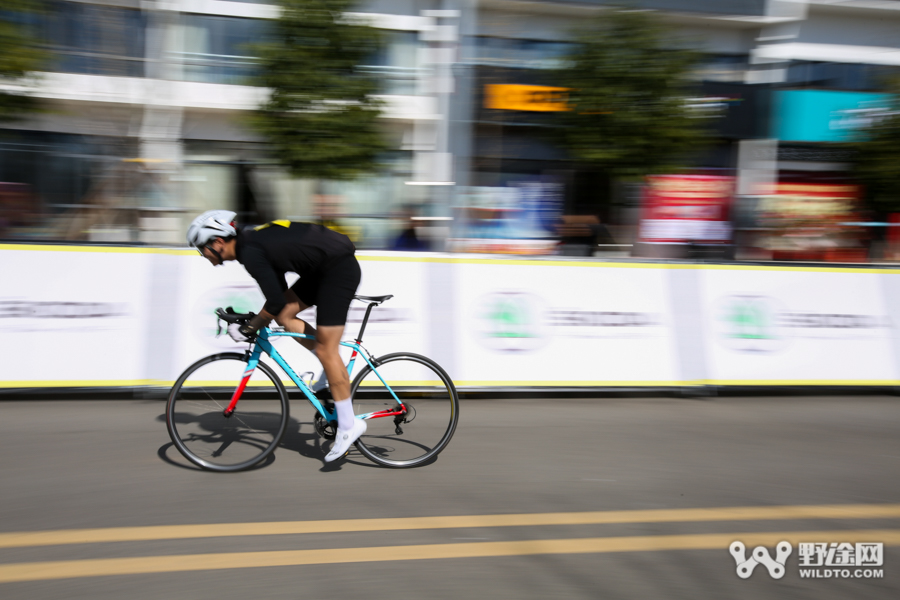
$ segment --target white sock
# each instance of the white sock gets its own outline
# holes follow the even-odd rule
[[[351,429],[353,426],[355,416],[352,405],[351,399],[347,397],[347,399],[335,402],[335,406],[338,420],[338,428],[345,431]]]
[[[323,368],[318,374],[311,388],[314,393],[318,392],[328,387],[328,381],[327,377]]]

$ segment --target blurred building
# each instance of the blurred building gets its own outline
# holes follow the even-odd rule
[[[696,97],[689,100],[695,116],[710,122],[714,142],[691,166],[697,175],[734,177],[736,185],[731,217],[740,242],[756,246],[760,232],[772,224],[759,222],[761,198],[786,189],[810,189],[813,201],[821,195],[846,197],[849,151],[840,144],[854,137],[884,110],[886,79],[900,66],[900,39],[893,34],[900,22],[900,3],[820,0],[798,1],[753,1],[645,0],[628,4],[658,12],[672,26],[679,40],[688,40],[706,56],[696,75]],[[477,3],[464,22],[465,64],[470,83],[473,128],[464,129],[457,157],[461,161],[456,181],[476,186],[506,186],[513,182],[541,177],[561,183],[565,187],[564,214],[598,213],[620,243],[636,242],[642,191],[626,186],[608,193],[609,184],[595,173],[576,169],[561,149],[547,143],[546,128],[553,126],[558,103],[544,73],[567,51],[567,31],[602,8],[603,2],[519,2],[497,0]],[[858,211],[848,205],[841,210],[844,220],[858,221]],[[815,252],[797,254],[809,260],[823,255]],[[764,251],[753,256],[772,257],[772,252]],[[838,237],[859,239],[858,232]],[[791,253],[779,252],[776,257],[789,258]],[[718,254],[728,257],[734,248]],[[811,201],[810,210],[822,205]],[[813,188],[796,187],[807,182]]]
[[[369,247],[391,239],[394,207],[427,203],[431,195],[427,183],[447,183],[446,127],[440,127],[449,89],[442,78],[454,57],[434,50],[439,44],[456,41],[456,28],[442,25],[457,13],[425,10],[416,2],[395,2],[365,12],[372,24],[387,31],[387,49],[360,67],[379,76],[387,105],[383,128],[396,147],[384,172],[356,183],[293,181],[267,159],[263,141],[244,121],[266,92],[246,84],[256,67],[250,44],[262,40],[280,9],[266,3],[192,0],[49,0],[35,27],[52,53],[51,72],[41,74],[33,92],[45,101],[46,112],[9,128],[0,139],[0,182],[25,183],[37,198],[35,227],[5,230],[6,236],[117,242],[181,243],[186,220],[211,207],[233,208],[245,222],[260,222],[277,216],[344,221],[342,226]]]
[[[389,34],[387,50],[361,67],[379,74],[387,106],[384,127],[396,147],[384,172],[354,183],[328,183],[320,190],[313,182],[292,180],[265,159],[265,145],[243,122],[266,92],[245,84],[255,65],[248,43],[262,38],[279,8],[263,2],[207,0],[53,0],[40,25],[44,42],[54,51],[53,71],[42,75],[35,94],[45,98],[49,111],[6,131],[0,142],[0,182],[24,184],[42,217],[6,231],[38,238],[180,244],[185,220],[210,207],[233,207],[249,222],[277,216],[339,220],[361,247],[387,247],[406,223],[397,216],[413,205],[424,237],[469,239],[474,236],[532,240],[511,249],[520,253],[552,251],[554,226],[562,214],[597,214],[615,240],[624,244],[633,242],[640,194],[625,186],[609,196],[606,183],[574,167],[564,151],[540,133],[554,124],[553,94],[545,75],[567,50],[571,29],[606,5],[599,1],[448,0],[444,1],[368,0],[357,11]],[[738,197],[753,199],[779,183],[845,183],[847,155],[840,143],[877,117],[883,106],[884,77],[900,66],[900,2],[856,0],[636,0],[632,5],[657,12],[705,54],[692,106],[698,118],[711,117],[717,142],[692,167],[709,176],[736,176]]]

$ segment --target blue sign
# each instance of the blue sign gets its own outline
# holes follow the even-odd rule
[[[867,128],[877,125],[878,121],[886,116],[890,109],[892,96],[887,94],[835,91],[804,90],[775,91],[772,130],[772,136],[782,141],[805,142],[841,142],[859,140]]]

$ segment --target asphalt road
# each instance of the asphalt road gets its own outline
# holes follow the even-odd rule
[[[378,468],[356,453],[337,466],[324,466],[323,451],[311,427],[311,410],[294,402],[292,416],[299,422],[269,465],[249,472],[221,474],[199,471],[183,460],[168,440],[161,401],[0,401],[0,598],[122,599],[371,598],[730,598],[885,598],[900,598],[900,397],[719,398],[708,400],[645,398],[463,401],[458,433],[436,463],[409,471]],[[884,543],[883,556],[865,554],[862,572],[854,564],[840,577],[800,578],[800,543],[836,544],[830,563],[849,556],[837,544]],[[773,578],[763,563],[746,580],[739,577],[729,544],[743,541],[748,559],[755,546],[765,546],[773,560],[779,540],[792,544],[781,579]],[[824,565],[814,567],[820,575],[837,570]]]

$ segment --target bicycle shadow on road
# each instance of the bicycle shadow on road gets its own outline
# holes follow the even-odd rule
[[[324,457],[331,448],[330,441],[322,437],[315,431],[314,424],[310,422],[296,422],[292,419],[279,447],[290,451],[294,451],[305,457],[322,461],[323,465],[319,472],[331,472],[340,471],[343,465],[351,465],[368,468],[381,469],[387,468],[372,462],[361,453],[356,447],[352,446],[347,456],[343,458],[330,463],[324,463]],[[436,456],[423,463],[410,468],[414,469],[431,465],[440,457]],[[375,452],[391,450],[389,447],[380,448],[373,445],[370,439],[366,442]],[[300,431],[307,426],[312,433],[304,433]]]
[[[324,458],[328,450],[327,444],[323,444],[324,440],[315,430],[313,422],[302,422],[290,416],[286,431],[279,444],[278,448],[263,461],[247,470],[254,470],[268,467],[275,461],[277,453],[294,452],[305,458],[317,460],[323,463],[321,471],[325,472],[340,471],[342,463],[349,462],[367,467],[378,467],[368,462],[358,462],[346,459],[332,463],[324,463]],[[173,442],[169,441],[158,449],[157,454],[162,461],[170,465],[185,469],[199,471],[209,471],[187,461],[176,449]],[[157,416],[155,421],[166,423],[166,414]],[[352,448],[350,457],[359,452]]]
[[[179,468],[201,472],[208,472],[215,473],[216,471],[205,469],[187,460],[176,448],[174,442],[170,440],[168,443],[164,444],[158,449],[157,454],[162,461],[168,464]],[[249,470],[264,468],[273,463],[276,455],[272,453],[259,463]],[[179,424],[184,424],[191,421],[201,425],[203,421],[202,417],[197,419],[185,419],[182,414],[178,420]],[[154,418],[158,422],[166,423],[166,414],[164,413]],[[206,429],[210,434],[214,434],[213,430],[207,427]]]
[[[205,469],[191,463],[184,459],[174,446],[174,443],[170,441],[159,448],[157,454],[162,461],[168,464],[182,469],[215,474],[216,471]],[[275,453],[271,454],[259,464],[248,470],[253,470],[267,467],[275,461]]]
[[[324,463],[324,458],[330,449],[330,441],[320,436],[316,431],[313,422],[300,422],[291,418],[286,432],[280,444],[279,448],[298,453],[303,457],[317,460],[323,463],[320,472],[331,472],[340,471],[343,464],[347,463],[367,467],[378,467],[364,459],[355,448],[351,448],[349,457],[329,463]],[[356,457],[363,458],[364,462],[359,462],[350,459]]]

